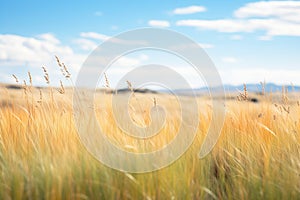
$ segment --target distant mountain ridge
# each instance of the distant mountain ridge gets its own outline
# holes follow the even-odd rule
[[[300,92],[300,86],[287,85],[279,85],[272,83],[268,83],[264,85],[264,88],[265,92],[281,92],[283,86],[289,91],[287,92]],[[252,92],[262,92],[262,85],[260,84],[246,84],[247,91]],[[244,90],[244,86],[243,84],[241,85],[236,85],[238,86],[230,85],[224,85],[225,92],[226,91],[230,92],[235,91],[242,91]]]

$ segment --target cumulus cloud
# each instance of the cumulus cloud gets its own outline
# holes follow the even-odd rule
[[[6,79],[1,78],[2,81],[13,80],[10,75],[15,72],[18,76],[22,76],[26,79],[27,70],[31,72],[33,76],[35,85],[44,85],[43,74],[41,67],[44,66],[48,69],[52,84],[59,84],[59,79],[63,78],[61,75],[54,56],[57,55],[67,66],[72,75],[74,81],[78,72],[83,63],[91,51],[95,49],[99,44],[99,40],[104,40],[111,37],[99,33],[91,32],[84,32],[86,33],[81,33],[79,37],[73,41],[73,45],[75,45],[84,51],[76,52],[78,48],[74,48],[74,46],[64,44],[52,34],[48,33],[39,35],[32,37],[28,37],[19,35],[7,34],[0,34],[0,68],[2,68],[1,77],[6,77]],[[148,59],[146,54],[136,57],[121,57],[115,61],[115,65],[119,68],[126,68],[142,64],[142,62]],[[116,42],[125,42],[127,41],[116,40]],[[98,62],[94,65],[97,66]]]
[[[0,68],[2,68],[2,77],[11,77],[11,73],[16,73],[18,76],[26,78],[27,71],[29,71],[33,74],[34,83],[38,85],[42,85],[45,83],[43,79],[43,73],[41,69],[42,65],[49,69],[49,74],[54,85],[59,83],[58,79],[62,78],[54,57],[55,55],[59,56],[62,61],[66,64],[69,70],[74,78],[76,73],[85,59],[86,55],[74,52],[71,46],[65,45],[61,43],[61,41],[52,34],[46,33],[47,34],[36,35],[38,36],[28,37],[19,35],[7,34],[0,34]],[[2,81],[6,81],[6,79],[1,79]]]
[[[162,20],[150,20],[148,23],[149,26],[158,27],[167,28],[165,27],[170,27],[170,23],[168,21]]]
[[[205,12],[206,10],[206,8],[202,6],[196,6],[194,5],[192,6],[177,8],[175,10],[174,9],[172,13],[175,14],[179,15],[192,14],[201,12]]]
[[[0,56],[0,61],[2,64],[5,63],[11,65],[19,65],[28,64],[34,66],[43,62],[48,62],[52,59],[54,55],[58,55],[66,57],[73,57],[74,53],[71,47],[64,45],[60,44],[60,42],[54,35],[50,34],[45,34],[34,37],[26,37],[17,35],[7,34],[0,34],[0,52],[2,52]]]
[[[57,39],[53,34],[49,33],[47,33],[39,35],[36,37],[42,40],[48,41],[54,44],[60,44],[60,40]]]
[[[265,38],[270,38],[273,36],[300,36],[300,2],[296,1],[270,1],[266,2],[258,2],[250,3],[238,9],[234,13],[235,18],[229,19],[203,20],[194,20],[196,19],[188,20],[180,20],[176,22],[176,26],[189,26],[198,28],[202,29],[213,30],[221,32],[235,33],[238,32],[244,32],[265,31],[266,33]]]
[[[98,45],[94,42],[90,40],[82,38],[80,38],[75,40],[74,39],[74,43],[78,45],[81,49],[86,51],[90,51],[94,50],[97,46]]]
[[[263,1],[259,2],[249,3],[235,11],[234,14],[237,18],[266,17],[275,17],[280,19],[299,23],[300,19],[300,2],[298,1],[271,1],[265,2],[267,1]]]

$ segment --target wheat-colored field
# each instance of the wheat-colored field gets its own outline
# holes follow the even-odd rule
[[[211,153],[203,159],[199,159],[198,154],[211,120],[211,103],[208,98],[201,97],[197,99],[199,106],[199,124],[197,134],[193,144],[184,155],[170,166],[154,172],[139,174],[132,174],[120,172],[109,168],[97,161],[86,149],[79,140],[73,118],[71,89],[44,88],[40,89],[29,86],[19,89],[7,89],[3,84],[1,88],[0,133],[0,199],[300,199],[300,107],[297,98],[297,94],[284,94],[266,94],[258,97],[260,103],[253,103],[246,100],[243,94],[226,102],[226,118],[220,139]],[[129,151],[146,151],[158,149],[173,139],[180,124],[180,115],[178,103],[174,97],[166,94],[137,94],[131,100],[128,108],[133,121],[142,126],[150,124],[149,109],[155,104],[165,107],[168,112],[165,126],[160,133],[148,142],[137,140],[125,135],[116,125],[110,104],[111,94],[98,92],[94,108],[97,114],[98,121],[110,140],[117,145]],[[120,116],[125,111],[120,110]]]

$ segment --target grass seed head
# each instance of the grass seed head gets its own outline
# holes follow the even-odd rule
[[[12,74],[13,78],[14,78],[16,83],[19,83],[19,81],[16,75],[14,74]]]

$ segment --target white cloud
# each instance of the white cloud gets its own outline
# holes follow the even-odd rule
[[[2,78],[1,81],[14,81],[10,73],[14,73],[22,80],[27,78],[27,71],[30,71],[34,80],[34,84],[39,85],[44,85],[43,73],[41,67],[46,65],[50,78],[51,85],[59,85],[59,79],[63,79],[58,67],[54,56],[57,55],[61,61],[65,63],[72,75],[74,82],[81,66],[87,57],[89,52],[84,53],[82,54],[74,51],[72,47],[67,45],[62,44],[60,40],[53,35],[48,33],[32,37],[28,37],[17,35],[0,35],[0,68],[5,69],[6,73],[0,73],[1,77],[6,77],[6,79]],[[101,37],[104,35],[97,33],[90,32],[88,33],[82,33],[80,37],[72,42],[77,45],[83,50],[90,51],[97,47],[95,40],[103,39],[107,37]],[[134,66],[138,66],[148,59],[148,56],[144,54],[140,54],[137,56],[123,56],[116,60],[114,64],[117,68],[116,70],[129,68]],[[119,42],[125,42],[127,41],[116,40]]]
[[[185,43],[187,44],[182,44],[178,45],[178,44],[174,46],[170,46],[170,49],[174,51],[179,50],[191,50],[200,48],[207,49],[214,48],[214,45],[213,44],[203,43]]]
[[[169,25],[171,24],[167,21],[161,20],[150,20],[148,23],[149,26],[158,27],[162,27],[163,28],[171,26]]]
[[[33,37],[27,37],[18,35],[6,34],[0,34],[0,68],[5,69],[6,73],[13,72],[20,76],[26,77],[26,71],[31,71],[33,76],[34,77],[43,76],[41,67],[45,65],[49,72],[50,78],[52,83],[56,84],[60,82],[56,79],[64,78],[60,76],[60,72],[55,60],[55,55],[59,56],[62,62],[64,62],[73,76],[74,77],[86,57],[84,54],[75,53],[71,47],[66,45],[61,44],[61,41],[51,34],[47,33]],[[39,85],[45,83],[40,80],[34,78],[34,83]],[[11,74],[5,74],[4,72],[3,76],[11,77]]]
[[[7,53],[4,51],[0,51],[0,60],[4,60],[8,58]]]
[[[54,36],[50,34],[45,34],[35,37],[25,37],[17,35],[2,34],[0,37],[0,52],[2,52],[1,57],[1,62],[5,62],[12,63],[16,65],[27,63],[32,64],[36,63],[47,62],[53,58],[50,56],[58,55],[68,57],[73,55],[74,53],[71,47],[63,45],[61,45],[59,40]]]
[[[272,40],[272,37],[268,35],[266,35],[258,37],[258,39],[264,41],[268,41]]]
[[[299,22],[300,20],[300,2],[298,1],[263,1],[259,2],[249,3],[235,11],[234,14],[237,18],[266,17],[274,17],[285,20],[295,22]]]
[[[215,30],[221,32],[252,32],[254,29],[253,25],[247,24],[245,20],[236,20],[226,19],[222,19],[220,20],[180,20],[176,22],[176,25],[181,26],[189,26],[194,27],[211,30]]]
[[[181,15],[189,14],[192,14],[201,12],[205,12],[206,10],[206,8],[202,6],[194,6],[196,5],[192,6],[179,8],[177,8],[171,13]]]
[[[238,61],[236,58],[232,57],[223,57],[222,60],[224,63],[237,63]]]
[[[300,36],[300,2],[292,1],[269,1],[267,2],[258,2],[247,4],[234,12],[235,18],[229,19],[205,20],[180,20],[176,22],[176,26],[189,26],[198,28],[202,29],[213,30],[221,32],[235,33],[238,32],[244,32],[265,31],[266,35],[265,38],[275,36]]]
[[[49,33],[47,33],[39,35],[36,37],[45,41],[48,41],[54,44],[60,44],[60,42],[54,35]]]
[[[111,37],[106,35],[94,32],[83,32],[79,34],[81,35],[80,36],[84,38],[94,39],[97,40],[102,40],[100,41],[106,40],[111,38]]]
[[[97,46],[98,45],[94,42],[90,40],[82,38],[80,38],[75,40],[74,39],[74,43],[78,45],[81,49],[86,51],[90,51],[94,50]]]
[[[97,41],[101,41],[110,40],[109,42],[111,42],[121,44],[127,45],[128,44],[132,45],[133,44],[138,44],[143,45],[148,42],[147,41],[143,41],[131,40],[125,40],[118,38],[113,37],[99,33],[95,32],[84,32],[80,33],[81,38],[93,40]]]

